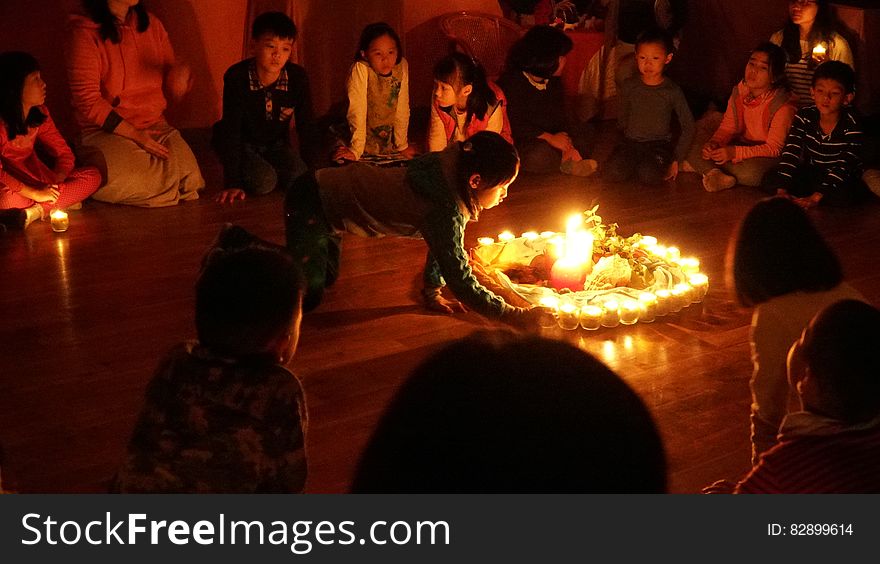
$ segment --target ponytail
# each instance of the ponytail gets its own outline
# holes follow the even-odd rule
[[[480,120],[484,119],[489,108],[498,102],[497,96],[489,85],[484,68],[477,60],[463,53],[455,52],[441,59],[436,65],[434,71],[434,79],[452,85],[456,92],[468,85],[473,86],[467,102],[467,120],[474,116]]]

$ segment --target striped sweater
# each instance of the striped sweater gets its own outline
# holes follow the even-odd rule
[[[737,485],[735,493],[880,493],[880,418],[855,426],[807,412],[796,412],[787,417],[780,432],[780,443],[764,454],[748,476]]]
[[[812,104],[811,85],[816,64],[812,60],[812,50],[814,46],[803,40],[800,43],[802,56],[798,61],[787,62],[785,66],[785,74],[791,89],[797,96],[796,102],[799,107],[804,107]],[[829,42],[822,42],[823,46],[827,48],[825,59],[843,62],[854,68],[853,54],[848,43],[840,34],[833,32]],[[770,41],[777,45],[782,46],[783,36],[783,31],[781,30],[771,36]]]
[[[799,167],[806,166],[814,167],[822,171],[821,192],[827,192],[843,189],[844,185],[851,180],[860,177],[862,172],[861,154],[864,135],[853,110],[848,107],[842,110],[837,125],[829,135],[824,134],[820,126],[820,116],[818,108],[814,105],[801,109],[796,113],[790,129],[777,171],[780,176],[790,181]]]

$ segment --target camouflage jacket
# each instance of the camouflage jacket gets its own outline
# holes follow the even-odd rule
[[[293,374],[267,357],[232,359],[215,357],[196,343],[188,342],[175,347],[161,363],[147,389],[145,401],[129,444],[126,458],[117,475],[113,490],[125,493],[181,493],[185,492],[222,493],[301,492],[307,479],[304,434],[306,414],[301,386]]]

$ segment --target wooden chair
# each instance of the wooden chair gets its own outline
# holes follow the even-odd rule
[[[474,12],[457,12],[441,16],[440,22],[441,28],[446,36],[461,51],[477,59],[484,67],[489,78],[497,78],[503,70],[508,51],[512,44],[520,38],[523,30],[516,23],[498,16]]]

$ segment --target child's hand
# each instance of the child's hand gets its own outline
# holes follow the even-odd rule
[[[573,148],[573,144],[568,134],[564,132],[554,134],[544,133],[538,137],[545,141],[553,147],[563,153],[570,151]]]
[[[343,161],[357,161],[358,159],[351,149],[345,146],[339,146],[335,151],[333,155],[333,160],[338,162]]]
[[[577,149],[572,147],[567,151],[563,152],[562,161],[570,160],[576,162],[583,160],[582,156]]]
[[[154,137],[160,132],[156,130],[144,129],[142,130],[135,130],[132,140],[134,141],[146,151],[156,157],[163,160],[167,160],[170,156],[170,152],[168,148]]]
[[[664,180],[675,180],[679,171],[679,164],[677,160],[674,160],[670,165],[667,170],[665,177],[664,175]]]
[[[718,148],[718,144],[712,141],[708,141],[703,147],[701,153],[702,158],[706,160],[712,160],[711,154]]]
[[[223,190],[215,196],[214,200],[220,204],[227,204],[225,203],[233,204],[237,200],[246,200],[246,194],[243,189],[235,188],[230,188]]]
[[[34,201],[40,203],[55,203],[58,199],[60,195],[57,185],[52,184],[41,188],[24,187],[20,192],[21,195]]]
[[[413,145],[409,145],[406,149],[399,151],[401,155],[407,159],[411,159],[415,157],[418,153],[416,149]]]
[[[802,208],[802,209],[807,210],[817,206],[823,197],[823,194],[819,192],[814,192],[811,196],[805,197],[799,197],[792,198],[792,201]]]
[[[165,85],[168,93],[174,102],[183,98],[189,91],[192,85],[192,75],[188,66],[184,64],[178,64],[171,67],[168,71],[165,78]]]
[[[734,159],[736,154],[735,147],[731,145],[727,146],[721,147],[715,149],[709,153],[709,160],[713,160],[716,165],[722,165],[725,163]]]

